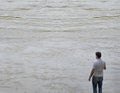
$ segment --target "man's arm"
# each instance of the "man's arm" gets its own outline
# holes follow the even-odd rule
[[[104,70],[106,70],[106,63],[104,63]]]
[[[90,81],[92,76],[93,76],[95,69],[92,69],[90,75],[89,74],[89,79],[88,80]]]

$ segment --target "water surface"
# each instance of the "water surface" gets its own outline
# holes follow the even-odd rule
[[[107,69],[104,74],[104,85],[103,89],[104,93],[117,93],[120,91],[119,87],[120,87],[120,60],[119,56],[120,54],[120,18],[120,0],[1,0],[0,3],[0,93],[88,93],[92,93],[92,88],[91,83],[87,81],[93,63],[95,60],[94,56],[94,52],[99,51],[103,52],[103,58],[106,62],[107,66]]]

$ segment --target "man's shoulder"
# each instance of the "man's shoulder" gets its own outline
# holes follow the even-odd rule
[[[105,64],[105,61],[101,59],[100,59],[95,62],[104,62]]]
[[[100,63],[104,63],[105,65],[106,62],[102,60],[97,60],[92,63],[95,65],[96,65]]]
[[[96,64],[100,61],[97,60],[92,63]]]
[[[95,65],[99,62],[95,61],[94,60],[93,65]]]
[[[101,62],[106,63],[104,60],[101,60]]]

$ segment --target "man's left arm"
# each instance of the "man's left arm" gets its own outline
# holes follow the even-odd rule
[[[106,70],[106,63],[104,63],[104,70]]]

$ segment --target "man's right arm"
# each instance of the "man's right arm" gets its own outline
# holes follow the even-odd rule
[[[88,81],[90,81],[92,76],[93,76],[93,75],[95,71],[95,69],[92,69],[88,79]]]

